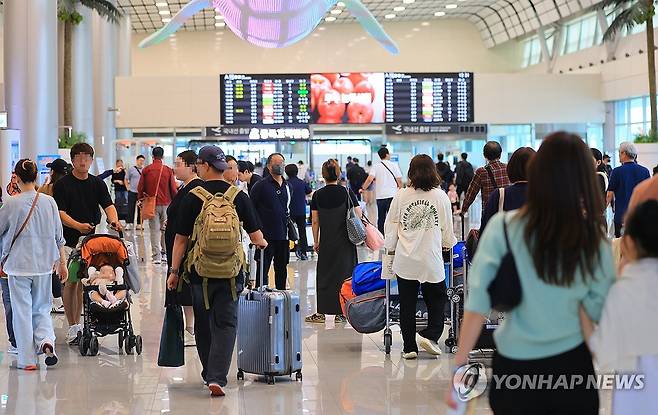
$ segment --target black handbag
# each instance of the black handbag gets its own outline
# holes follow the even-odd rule
[[[168,305],[166,307],[161,336],[158,358],[158,366],[165,367],[179,367],[184,365],[184,327],[182,307],[178,305]]]
[[[290,214],[289,207],[291,199],[291,191],[290,187],[286,184],[288,195],[288,199],[286,208],[286,212],[287,218],[286,217],[287,235],[289,241],[297,242],[299,239],[299,233],[295,222],[291,219]]]
[[[503,257],[495,277],[487,289],[490,299],[492,308],[502,312],[507,312],[513,309],[520,304],[522,295],[520,279],[509,242],[507,230],[507,224],[504,217],[503,222],[503,227],[506,245],[508,251]]]

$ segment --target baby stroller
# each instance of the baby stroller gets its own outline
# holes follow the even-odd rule
[[[88,279],[90,267],[99,268],[105,265],[109,265],[113,268],[121,268],[125,277],[123,283],[108,285],[106,289],[114,294],[120,291],[126,291],[125,305],[120,307],[108,308],[91,301],[89,294],[93,291],[99,292],[99,285],[83,285],[83,331],[78,333],[79,350],[81,355],[96,356],[100,348],[98,338],[118,333],[118,345],[120,351],[125,348],[126,354],[131,355],[136,351],[139,356],[142,351],[142,336],[134,334],[130,311],[131,298],[129,290],[135,293],[139,292],[140,286],[139,276],[136,269],[136,259],[131,263],[130,258],[135,256],[130,243],[123,241],[122,236],[116,236],[100,234],[88,236],[82,240],[75,255],[79,257],[80,266],[79,277]]]

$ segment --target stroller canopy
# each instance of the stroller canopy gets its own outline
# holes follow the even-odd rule
[[[87,238],[82,242],[81,249],[81,257],[87,266],[99,267],[103,265],[110,265],[114,267],[119,266],[125,266],[129,258],[128,251],[122,240],[116,237],[108,235],[94,235]]]

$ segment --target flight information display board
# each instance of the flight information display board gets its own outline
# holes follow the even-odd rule
[[[411,124],[474,123],[473,85],[474,81],[472,72],[448,73],[381,73],[262,74],[258,75],[236,74],[221,75],[221,123],[225,126],[297,125],[320,124],[367,124],[390,123]]]
[[[302,74],[251,75],[237,74],[221,75],[221,125],[288,125],[309,124],[311,120],[310,107],[310,75]]]
[[[386,112],[385,121],[389,123],[465,123],[474,121],[473,100],[473,73],[467,72],[459,73],[385,73],[385,108]]]

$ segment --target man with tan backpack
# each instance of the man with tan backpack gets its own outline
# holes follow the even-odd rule
[[[152,256],[153,264],[158,265],[162,263],[163,257],[166,262],[166,252],[164,252],[164,226],[167,220],[166,211],[169,204],[177,192],[177,187],[173,170],[168,166],[163,164],[164,149],[158,146],[152,149],[153,163],[143,169],[138,186],[138,198],[141,202],[141,209],[142,219],[149,222]]]
[[[170,291],[176,289],[183,278],[191,283],[195,320],[194,330],[197,349],[203,369],[201,374],[213,396],[223,396],[236,338],[238,306],[238,296],[244,286],[244,269],[246,262],[246,253],[241,245],[240,224],[249,235],[252,244],[262,249],[268,246],[261,231],[261,225],[255,210],[248,196],[237,188],[223,180],[223,172],[229,168],[223,151],[217,146],[206,146],[200,150],[196,166],[199,177],[204,180],[204,184],[193,189],[183,200],[180,207],[182,214],[177,228],[167,286]],[[183,264],[185,252],[187,256]]]

